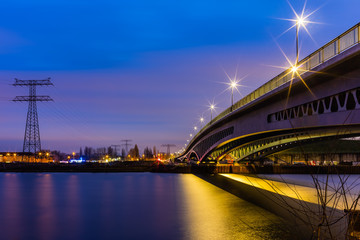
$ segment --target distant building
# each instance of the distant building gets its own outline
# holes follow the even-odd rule
[[[35,159],[35,157],[32,153],[14,152],[0,152],[0,162],[3,163],[23,162],[42,163],[47,163],[54,162],[54,160],[52,156],[49,151],[42,151],[38,153],[37,154]]]

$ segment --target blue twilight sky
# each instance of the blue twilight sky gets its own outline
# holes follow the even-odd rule
[[[233,77],[237,71],[239,77],[247,76],[242,82],[240,93],[235,95],[236,101],[282,71],[270,65],[285,66],[286,62],[276,43],[290,56],[294,57],[295,29],[279,36],[293,24],[278,18],[293,18],[294,14],[286,0],[257,0],[253,1],[227,0],[184,0],[180,1],[166,0],[138,0],[134,1],[116,0],[3,0],[0,4],[0,126],[0,151],[21,151],[26,118],[27,104],[8,101],[19,95],[27,95],[28,89],[10,86],[14,78],[25,79],[42,79],[51,77],[55,86],[38,88],[38,94],[49,95],[56,101],[38,104],[42,149],[58,149],[68,152],[77,151],[82,146],[102,147],[120,143],[120,139],[131,139],[142,148],[153,145],[165,151],[160,145],[166,143],[176,144],[178,149],[185,144],[194,126],[199,126],[199,119],[202,115],[208,121],[211,113],[207,109],[210,101],[216,101],[218,114],[230,104],[230,94],[226,89],[226,73]],[[360,0],[308,0],[306,14],[318,9],[309,19],[322,24],[307,25],[313,39],[304,31],[300,32],[302,58],[359,22]],[[290,0],[298,13],[304,4],[304,0]]]

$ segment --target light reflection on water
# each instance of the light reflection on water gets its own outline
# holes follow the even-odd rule
[[[281,239],[290,238],[280,219],[266,211],[236,197],[216,187],[193,175],[187,174],[122,173],[46,173],[42,174],[34,173],[0,173],[0,227],[1,239],[132,239]]]
[[[183,196],[185,201],[184,207],[185,207],[184,215],[188,226],[193,226],[188,229],[186,239],[282,239],[291,238],[285,229],[284,224],[278,217],[223,190],[212,185],[207,182],[200,179],[193,175],[186,175],[181,179],[184,192]]]

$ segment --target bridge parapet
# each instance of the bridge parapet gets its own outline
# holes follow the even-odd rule
[[[298,63],[298,71],[302,74],[309,71],[322,64],[326,62],[345,51],[352,47],[360,43],[360,22],[328,43],[323,46],[303,59]],[[226,109],[214,118],[208,123],[192,138],[187,147],[187,149],[190,149],[195,139],[208,128],[213,124],[217,122],[225,117],[234,111],[246,106],[247,105],[262,96],[272,91],[289,82],[294,78],[291,73],[291,69],[289,68],[281,73],[246,96],[238,101],[232,106]]]

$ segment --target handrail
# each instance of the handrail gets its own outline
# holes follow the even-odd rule
[[[327,61],[353,46],[359,43],[360,37],[360,22],[320,48],[303,59],[298,63],[299,69],[302,73],[302,74]],[[273,90],[292,80],[290,73],[291,69],[289,68],[278,75],[241,99],[234,104],[233,106],[226,109],[214,118],[201,129],[191,140],[187,146],[188,148],[196,137],[202,133],[206,129],[215,122],[219,120],[232,112],[259,98],[260,97]]]

